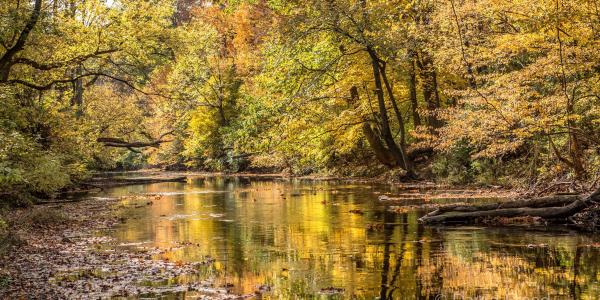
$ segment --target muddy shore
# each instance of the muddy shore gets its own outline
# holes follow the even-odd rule
[[[187,263],[160,258],[161,250],[156,248],[124,247],[101,233],[124,221],[121,216],[123,211],[134,207],[124,207],[120,198],[90,198],[83,201],[63,204],[47,204],[14,211],[4,216],[8,226],[4,239],[0,261],[0,299],[93,299],[117,297],[148,297],[165,296],[175,298],[184,292],[199,298],[220,299],[232,299],[247,298],[253,295],[240,296],[229,293],[226,287],[217,287],[210,281],[198,277],[198,268],[213,262],[212,258],[208,257],[203,262]],[[153,198],[148,198],[147,205],[152,205]]]

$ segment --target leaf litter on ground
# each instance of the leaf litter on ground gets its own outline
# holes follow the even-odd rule
[[[91,198],[84,201],[65,204],[41,205],[27,209],[20,209],[4,217],[10,225],[11,234],[17,236],[20,243],[15,243],[0,255],[0,298],[5,299],[32,298],[57,299],[93,299],[119,297],[137,297],[181,293],[212,299],[236,299],[250,297],[231,294],[227,288],[218,287],[208,278],[201,278],[199,268],[213,263],[215,259],[208,257],[202,262],[184,262],[161,259],[161,255],[165,250],[157,248],[132,245],[124,247],[111,238],[101,233],[126,220],[121,215],[125,208],[120,204],[124,199],[110,198]]]

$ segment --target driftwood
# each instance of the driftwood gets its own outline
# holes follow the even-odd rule
[[[575,195],[559,195],[530,199],[523,199],[512,201],[480,205],[451,205],[441,207],[419,219],[423,223],[439,223],[462,222],[469,222],[479,218],[498,217],[540,217],[546,219],[556,219],[567,218],[581,211],[595,202],[600,200],[600,188],[593,193],[586,197]]]

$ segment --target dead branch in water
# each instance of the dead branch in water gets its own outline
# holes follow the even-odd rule
[[[513,201],[490,204],[478,205],[452,205],[441,207],[418,220],[423,223],[443,223],[456,222],[460,223],[469,222],[479,218],[498,217],[540,217],[546,219],[565,219],[579,212],[600,199],[600,188],[585,198],[579,195],[559,195],[530,199],[521,199]]]

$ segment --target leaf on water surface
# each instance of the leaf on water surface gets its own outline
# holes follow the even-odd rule
[[[385,229],[385,224],[383,223],[371,223],[373,224],[368,224],[366,225],[366,229],[370,231],[381,231]]]
[[[362,210],[358,209],[353,209],[348,212],[350,213],[360,215],[364,215],[364,212]]]
[[[258,286],[256,291],[255,292],[256,294],[260,294],[264,293],[269,292],[273,289],[272,288],[271,286],[267,284],[263,284],[263,285]]]
[[[549,245],[541,243],[543,244],[529,244],[528,243],[527,248],[544,248],[549,247],[547,246]]]
[[[113,214],[112,205],[118,205],[118,200],[92,199],[71,205],[62,209],[66,215],[72,218],[78,217],[79,221],[68,226],[59,226],[30,230],[24,227],[22,233],[28,243],[20,247],[18,252],[10,252],[10,257],[3,262],[1,268],[9,272],[0,274],[0,287],[6,284],[6,289],[0,290],[0,298],[10,299],[27,298],[55,298],[59,299],[106,298],[125,295],[138,297],[149,294],[158,295],[188,291],[214,295],[219,295],[218,299],[238,296],[230,294],[226,290],[213,287],[212,282],[198,279],[198,266],[214,263],[213,257],[205,257],[203,261],[191,263],[179,261],[172,262],[153,259],[166,251],[156,248],[142,247],[141,243],[119,244],[111,237],[98,234],[98,229],[111,227],[117,224],[119,217]],[[179,282],[189,282],[190,278],[195,281],[190,284]],[[122,247],[126,245],[135,247]]]
[[[333,286],[329,287],[323,288],[320,290],[320,294],[329,295],[340,294],[344,292],[344,289],[342,288],[332,287]]]
[[[196,214],[177,214],[169,216],[165,215],[161,215],[160,217],[166,219],[170,221],[181,219],[185,219],[191,217],[196,216]]]
[[[200,191],[178,191],[166,192],[148,193],[143,195],[145,195],[162,197],[167,196],[185,195],[188,194],[203,194],[224,193],[229,193],[230,191],[207,190],[202,190]]]

